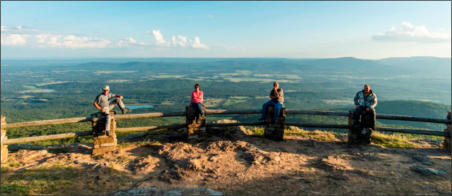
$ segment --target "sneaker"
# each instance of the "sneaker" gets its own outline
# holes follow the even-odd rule
[[[131,109],[125,108],[127,109],[122,109],[122,114],[126,114],[131,112]]]

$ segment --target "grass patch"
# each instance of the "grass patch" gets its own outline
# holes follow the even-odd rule
[[[62,195],[60,194],[69,195],[90,194],[112,192],[130,186],[132,182],[128,176],[121,172],[111,168],[107,168],[100,173],[97,172],[90,169],[83,169],[65,166],[63,165],[56,165],[48,168],[38,168],[16,173],[11,173],[2,181],[1,188],[1,193],[11,195],[39,195],[43,194]],[[101,178],[96,180],[94,175],[101,175]]]
[[[285,135],[296,135],[311,139],[318,141],[328,142],[333,141],[337,141],[336,135],[332,132],[316,130],[313,131],[301,130],[286,129],[285,131]]]
[[[372,142],[378,145],[395,148],[413,148],[415,147],[413,143],[405,136],[400,134],[394,134],[388,135],[390,134],[385,134],[378,132],[373,132],[371,138],[372,138]]]
[[[28,195],[29,191],[30,193],[31,188],[23,183],[24,182],[17,182],[19,183],[9,184],[1,184],[1,194],[21,195]]]

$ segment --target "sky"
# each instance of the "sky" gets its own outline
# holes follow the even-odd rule
[[[370,59],[378,59],[391,57],[430,56],[451,58],[451,2],[446,2],[377,2],[373,1],[327,2],[239,2],[128,2],[124,1],[114,2],[28,2],[7,2],[1,1],[1,59],[41,58],[110,58],[133,57],[141,58],[154,57],[272,57],[295,58],[323,58],[352,57]]]

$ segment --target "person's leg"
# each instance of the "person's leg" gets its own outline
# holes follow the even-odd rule
[[[111,110],[117,105],[121,110],[123,114],[130,112],[130,111],[131,110],[127,109],[126,108],[122,100],[123,99],[115,98],[110,104],[110,108]]]
[[[274,102],[273,107],[274,105],[274,114],[273,119],[275,123],[276,123],[280,115],[280,111],[282,107],[282,104],[279,102]]]
[[[261,119],[265,119],[266,118],[267,108],[274,103],[271,102],[273,101],[267,101],[267,102],[263,104],[262,108],[262,112]]]
[[[362,112],[362,108],[361,107],[357,107],[354,111],[353,116],[353,125],[357,125],[359,124],[359,120]]]
[[[194,116],[197,122],[199,121],[199,115],[198,104],[196,103],[191,103],[191,106],[194,111]]]
[[[375,130],[376,116],[376,112],[374,108],[370,108],[369,115],[370,115],[369,117],[370,121],[369,125],[370,123],[370,129],[371,127],[374,131]]]
[[[107,136],[109,136],[111,123],[111,117],[109,113],[110,111],[110,107],[106,108],[104,115],[105,115],[105,131]]]
[[[197,106],[199,114],[202,116],[204,115],[203,107],[201,106],[203,106],[202,103],[197,103]]]

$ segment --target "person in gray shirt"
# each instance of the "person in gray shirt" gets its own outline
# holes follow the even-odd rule
[[[123,114],[130,112],[132,110],[126,108],[123,102],[122,103],[123,96],[122,96],[118,94],[114,94],[110,93],[110,89],[108,85],[106,85],[102,90],[104,91],[98,95],[95,99],[93,103],[94,107],[100,111],[100,112],[106,116],[105,131],[106,134],[109,135],[110,127],[111,116],[110,115],[110,111],[117,105],[119,106]]]
[[[284,94],[283,89],[279,87],[279,84],[276,80],[273,84],[273,88],[271,91],[269,96],[271,100],[267,101],[262,107],[262,115],[260,119],[258,120],[264,120],[266,117],[267,109],[269,106],[273,106],[274,107],[274,111],[273,122],[277,122],[277,120],[280,114],[280,111],[283,105],[284,99]]]

